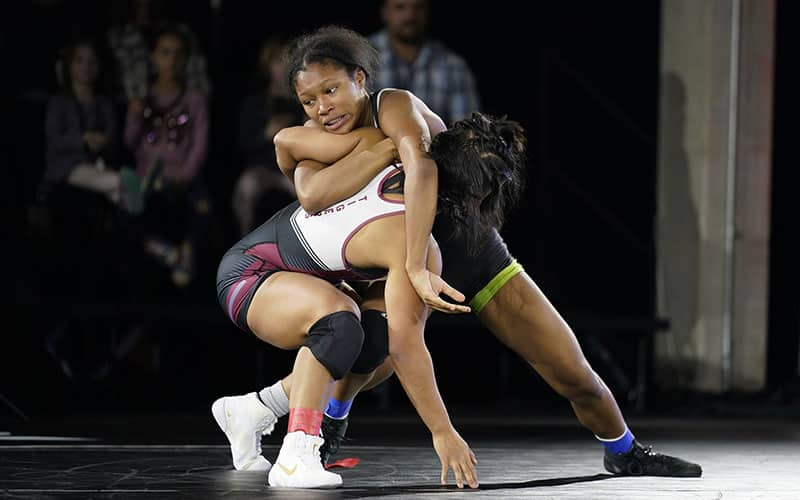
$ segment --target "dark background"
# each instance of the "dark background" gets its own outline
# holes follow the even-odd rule
[[[256,390],[288,372],[293,354],[264,346],[229,323],[215,302],[214,273],[218,257],[236,240],[229,205],[232,186],[241,168],[235,150],[236,109],[247,87],[260,42],[272,31],[295,33],[329,23],[344,24],[368,35],[379,28],[378,2],[262,2],[222,1],[220,10],[212,10],[208,2],[165,1],[162,16],[188,23],[195,31],[208,60],[213,87],[210,156],[206,169],[215,208],[214,226],[196,284],[185,292],[172,289],[155,267],[88,235],[74,233],[78,246],[31,236],[26,218],[43,168],[43,125],[45,97],[56,88],[53,69],[57,49],[73,33],[86,30],[101,36],[117,16],[119,1],[47,1],[3,3],[1,19],[3,194],[7,273],[5,291],[10,310],[1,347],[0,415],[18,415],[11,405],[28,415],[144,409],[206,409],[217,396]],[[530,154],[528,195],[503,231],[509,247],[579,335],[589,358],[626,408],[636,407],[637,338],[652,332],[655,317],[654,234],[661,2],[465,2],[432,1],[432,33],[467,59],[476,76],[485,112],[519,120],[527,130]],[[792,403],[796,383],[800,313],[797,228],[796,90],[797,2],[778,0],[776,36],[772,235],[770,255],[768,388],[761,394],[740,396],[747,403]],[[455,404],[517,406],[530,404],[541,410],[568,410],[568,405],[471,318],[434,318],[427,334],[444,399]],[[638,411],[748,411],[746,407],[719,404],[739,395],[716,396],[666,393],[647,380],[648,403]],[[382,410],[408,406],[397,383],[364,398],[365,404]]]

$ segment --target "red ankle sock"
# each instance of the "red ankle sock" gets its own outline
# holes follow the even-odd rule
[[[289,411],[288,432],[302,431],[306,434],[316,436],[320,435],[321,424],[323,416],[321,411],[316,409],[302,408],[291,408]]]

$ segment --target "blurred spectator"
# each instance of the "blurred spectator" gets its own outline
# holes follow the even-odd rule
[[[159,234],[148,234],[145,239],[145,250],[170,269],[173,283],[183,288],[192,281],[195,270],[195,250],[204,241],[208,232],[210,205],[207,187],[201,173],[207,158],[209,120],[207,97],[200,92],[187,87],[185,76],[186,58],[191,49],[189,40],[181,27],[169,26],[158,31],[154,36],[150,51],[150,59],[153,72],[150,85],[144,98],[133,97],[129,102],[124,135],[126,145],[133,151],[138,174],[147,180],[159,172],[153,183],[155,192],[171,211],[176,209],[185,217],[177,222],[181,227],[176,231],[174,226],[153,232],[149,226],[145,231]],[[168,224],[172,222],[167,213],[159,212],[156,222]]]
[[[129,211],[135,213],[141,212],[143,202],[139,178],[131,168],[118,169],[116,163],[119,139],[116,111],[110,98],[97,92],[96,87],[99,74],[98,52],[90,40],[82,39],[71,43],[62,49],[56,66],[57,78],[62,91],[50,97],[47,105],[45,123],[46,149],[46,163],[42,187],[44,194],[65,185],[102,194],[113,203],[121,205]]]
[[[295,198],[294,186],[281,172],[277,165],[273,140],[274,135],[282,128],[303,123],[304,114],[299,104],[287,87],[285,75],[285,66],[282,55],[285,42],[281,36],[272,36],[261,45],[251,92],[243,99],[239,113],[238,144],[244,168],[236,183],[232,205],[240,235],[244,235],[266,219],[276,210]]]
[[[128,101],[134,97],[143,98],[148,91],[149,59],[148,40],[153,36],[152,29],[164,21],[161,17],[163,1],[147,0],[122,0],[113,4],[122,10],[121,16],[124,20],[108,29],[108,40],[116,61],[117,66],[119,93]],[[185,81],[187,88],[198,91],[208,96],[211,91],[211,83],[208,75],[206,59],[203,53],[198,50],[191,50],[186,57]],[[194,34],[186,25],[179,25],[189,40],[189,46],[193,49],[199,47]]]
[[[26,272],[26,292],[34,304],[55,297],[61,306],[74,302],[89,302],[108,299],[129,289],[129,285],[137,286],[139,277],[128,274],[128,267],[117,265],[121,260],[130,264],[136,255],[127,251],[131,248],[127,223],[139,217],[127,217],[142,212],[143,195],[139,177],[132,168],[120,168],[117,161],[120,141],[117,114],[111,99],[101,91],[101,44],[94,44],[91,38],[76,38],[60,49],[56,64],[49,67],[56,70],[56,79],[60,88],[48,98],[44,116],[39,118],[39,127],[44,130],[44,170],[40,177],[35,200],[27,208],[26,247],[23,257],[33,262],[55,262],[60,264],[41,268],[39,276],[32,271]]]
[[[377,89],[391,87],[409,90],[421,99],[449,125],[480,109],[480,101],[473,73],[463,58],[446,47],[443,43],[428,36],[429,14],[429,0],[384,0],[380,10],[380,15],[384,28],[369,37],[371,43],[380,53],[382,66],[375,83]]]

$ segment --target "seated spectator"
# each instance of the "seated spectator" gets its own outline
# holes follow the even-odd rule
[[[202,173],[206,161],[209,123],[207,98],[203,93],[187,87],[185,71],[187,56],[191,51],[190,42],[182,28],[168,25],[154,35],[150,50],[152,74],[145,98],[132,97],[128,107],[124,136],[126,145],[133,151],[137,172],[142,178],[149,178],[154,170],[160,170],[153,183],[155,194],[171,208],[181,213],[159,213],[156,222],[172,221],[171,215],[179,215],[179,227],[168,228],[149,226],[145,228],[145,251],[170,269],[172,282],[179,287],[185,287],[192,282],[195,272],[195,252],[207,236],[210,216],[210,204],[208,192]]]
[[[243,99],[239,114],[238,145],[244,168],[236,183],[233,196],[232,206],[240,236],[247,233],[270,216],[276,210],[295,198],[294,186],[280,171],[276,162],[273,137],[282,128],[303,123],[303,111],[296,99],[290,92],[285,81],[285,66],[282,56],[284,41],[280,36],[268,38],[261,46],[252,91]]]
[[[57,297],[61,304],[66,300],[89,302],[109,299],[116,292],[129,291],[140,284],[140,274],[135,273],[137,253],[129,252],[131,241],[139,242],[129,229],[143,211],[146,190],[134,169],[119,165],[119,125],[112,99],[102,91],[100,45],[95,45],[91,39],[80,37],[60,48],[55,66],[58,89],[47,100],[43,122],[44,168],[38,183],[36,197],[28,208],[27,233],[31,243],[30,258],[37,262],[56,262],[60,264],[41,268],[45,275],[39,280],[29,273],[30,292],[45,297]],[[119,261],[127,262],[128,266],[118,266]]]
[[[98,52],[90,40],[77,40],[63,48],[56,66],[58,80],[61,90],[50,98],[47,104],[45,124],[46,148],[46,163],[42,187],[45,194],[65,185],[101,194],[113,203],[133,213],[140,213],[143,208],[143,197],[140,179],[131,168],[119,169],[116,163],[118,140],[118,129],[115,109],[110,98],[97,92],[96,85],[99,74]]]
[[[142,98],[147,94],[149,85],[149,42],[157,26],[157,22],[162,16],[166,1],[161,0],[130,0],[126,2],[113,2],[111,7],[115,14],[114,24],[110,27],[107,33],[109,45],[116,63],[116,80],[117,92],[127,101],[133,98]],[[211,93],[211,83],[208,75],[206,59],[203,53],[197,49],[195,34],[185,25],[178,25],[192,50],[186,56],[184,79],[187,88],[197,91],[207,96]]]
[[[381,70],[377,75],[375,84],[377,89],[393,87],[409,90],[422,100],[449,125],[480,109],[480,98],[476,85],[475,76],[464,58],[429,34],[430,0],[382,0],[380,14],[383,27],[368,38],[379,52],[381,59]]]

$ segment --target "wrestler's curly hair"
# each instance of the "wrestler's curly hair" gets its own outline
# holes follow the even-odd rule
[[[500,231],[510,210],[518,204],[526,183],[525,171],[527,166],[526,141],[523,128],[518,122],[502,117],[498,118],[474,111],[469,117],[455,122],[452,128],[435,136],[429,148],[429,155],[437,164],[439,173],[438,202],[438,213],[453,220],[456,233],[465,235],[468,242],[468,251],[474,255],[477,251],[481,237],[493,228]]]
[[[379,53],[364,36],[351,29],[336,25],[327,25],[316,30],[296,37],[290,41],[284,53],[287,70],[287,82],[291,90],[295,88],[297,74],[312,63],[326,63],[344,69],[352,76],[357,69],[362,69],[367,76],[366,87],[369,92],[380,67],[380,60]]]

